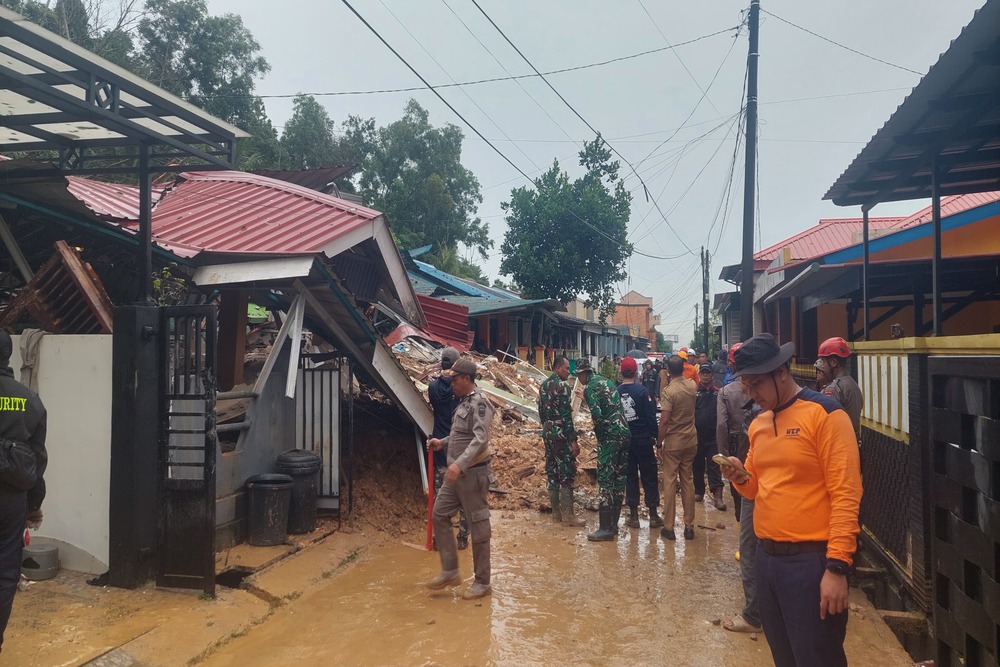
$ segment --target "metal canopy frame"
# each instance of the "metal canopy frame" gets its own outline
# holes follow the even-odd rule
[[[869,243],[869,211],[880,202],[932,198],[933,251],[932,260],[933,303],[933,335],[942,336],[943,318],[941,292],[941,196],[1000,190],[1000,33],[1000,0],[988,0],[908,96],[823,197],[840,206],[860,205],[862,209],[864,253],[862,291],[864,314],[864,339],[868,340],[870,331],[868,299]]]
[[[4,8],[0,10],[0,151],[58,151],[58,169],[79,174],[137,173],[140,193],[140,234],[139,263],[143,268],[137,303],[152,304],[152,246],[151,235],[152,173],[190,170],[194,166],[211,169],[232,169],[237,140],[250,136],[238,128],[216,118],[185,101]],[[106,161],[109,156],[99,151],[119,147],[131,152],[115,155],[118,166],[95,165],[95,161]],[[121,159],[135,159],[136,166],[120,166]]]

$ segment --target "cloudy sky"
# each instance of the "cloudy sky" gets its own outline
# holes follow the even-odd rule
[[[629,262],[629,280],[619,286],[622,294],[631,289],[652,297],[664,331],[690,339],[695,307],[701,300],[699,248],[706,246],[712,255],[712,293],[733,289],[716,278],[722,266],[740,262],[743,158],[741,146],[730,187],[748,49],[746,28],[736,31],[749,4],[743,0],[706,0],[691,3],[644,0],[479,0],[480,7],[541,72],[587,65],[663,48],[651,54],[546,77],[559,93],[634,166],[642,181],[624,163],[621,171],[634,195],[629,237],[639,252]],[[860,217],[860,210],[838,208],[821,197],[970,19],[983,0],[846,0],[824,3],[763,0],[760,32],[758,208],[757,248],[772,245],[828,217]],[[499,246],[506,228],[499,204],[527,181],[430,92],[330,94],[421,86],[420,82],[340,1],[292,0],[248,3],[244,0],[208,0],[211,13],[239,13],[260,43],[273,70],[258,86],[273,122],[279,126],[289,118],[294,93],[314,93],[338,124],[352,113],[386,124],[398,118],[411,95],[430,111],[432,124],[454,123],[466,130],[463,163],[478,176],[485,197],[478,214],[488,223],[496,248],[484,267],[491,278],[499,276]],[[531,73],[531,68],[469,0],[351,0],[351,4],[422,76],[435,85]],[[592,132],[540,79],[534,78],[443,89],[440,93],[511,161],[532,177],[558,160],[574,176],[580,172],[575,155]],[[926,204],[919,201],[878,206],[874,215],[907,214]]]

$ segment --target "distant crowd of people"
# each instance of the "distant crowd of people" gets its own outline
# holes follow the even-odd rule
[[[677,540],[676,496],[681,498],[680,526],[684,540],[695,539],[695,503],[710,499],[718,511],[728,511],[724,488],[727,480],[740,530],[738,557],[745,600],[742,610],[722,625],[733,632],[764,632],[776,666],[811,665],[837,667],[846,665],[847,574],[854,561],[862,487],[858,449],[862,393],[848,372],[849,345],[838,337],[820,345],[816,390],[799,386],[792,374],[793,344],[779,345],[770,334],[760,334],[720,352],[711,363],[706,353],[683,348],[663,361],[646,359],[641,368],[631,355],[615,360],[619,383],[598,374],[587,359],[555,358],[551,376],[541,384],[538,407],[545,453],[546,483],[554,522],[578,528],[586,524],[576,513],[574,488],[580,444],[573,417],[574,396],[588,403],[597,441],[598,527],[586,536],[595,543],[617,539],[623,507],[628,507],[625,527],[640,528],[639,503],[644,498],[651,527],[667,540]],[[433,520],[443,570],[426,585],[434,590],[459,583],[457,553],[464,535],[472,536],[475,580],[462,597],[477,598],[490,592],[488,487],[491,476],[487,432],[494,408],[475,386],[476,364],[447,349],[442,359],[446,379],[433,380],[430,391],[435,408],[435,436],[428,441],[429,448],[447,453],[440,466]],[[465,513],[458,542],[450,520],[462,509]],[[438,380],[450,385],[452,398],[445,402]],[[568,381],[574,372],[580,384],[575,396]],[[447,434],[437,415],[450,417]]]

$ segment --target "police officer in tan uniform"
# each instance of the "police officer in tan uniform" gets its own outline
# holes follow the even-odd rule
[[[490,593],[490,548],[491,528],[488,501],[491,472],[490,468],[489,431],[494,409],[488,398],[475,385],[477,366],[472,360],[462,358],[455,362],[449,371],[452,378],[452,392],[461,400],[453,416],[451,431],[446,438],[430,438],[426,444],[433,450],[446,449],[448,466],[441,491],[435,499],[432,517],[441,563],[441,573],[426,583],[427,589],[438,590],[461,583],[458,566],[457,545],[451,521],[455,513],[463,509],[470,523],[475,580],[462,594],[463,599],[477,599]]]

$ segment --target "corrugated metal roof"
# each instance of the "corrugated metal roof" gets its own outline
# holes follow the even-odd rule
[[[418,294],[417,299],[425,315],[427,331],[444,339],[461,351],[466,351],[470,346],[474,337],[473,333],[469,331],[469,308],[465,305],[454,303],[424,295]]]
[[[537,304],[547,304],[547,299],[526,300],[522,299],[500,299],[476,296],[459,296],[448,295],[439,298],[451,303],[461,304],[468,307],[470,316],[474,316],[507,311],[517,310]]]
[[[97,215],[106,219],[134,223],[138,221],[139,213],[139,191],[137,187],[124,184],[110,183],[72,176],[67,176],[68,189],[71,194],[82,202]],[[156,188],[153,197],[154,203],[162,194],[163,188]]]
[[[937,160],[939,188],[944,195],[995,190],[1000,182],[1000,142],[998,138],[1000,127],[1000,79],[997,75],[997,27],[1000,23],[1000,0],[987,0],[972,19],[830,188],[823,197],[841,206],[924,198],[931,196],[932,160]]]
[[[942,219],[958,213],[1000,200],[1000,191],[994,191],[945,197],[941,198],[941,215]],[[932,220],[932,207],[929,205],[919,211],[893,225],[892,229],[904,229],[925,223]]]
[[[757,252],[754,256],[755,261],[765,261],[769,263],[775,259],[785,247],[791,248],[792,260],[802,260],[825,254],[856,243],[855,234],[862,232],[863,222],[861,218],[836,218],[832,219],[821,219],[818,224],[783,241]],[[900,217],[869,217],[870,229],[875,230],[887,229],[906,218]]]
[[[190,172],[182,175],[181,180],[162,197],[153,213],[153,233],[159,240],[178,242],[217,252],[278,253],[319,252],[334,240],[380,216],[378,212],[303,187],[262,176],[240,172]]]
[[[200,251],[262,253],[303,253],[320,252],[333,241],[381,216],[377,211],[293,184],[259,175],[232,171],[192,172],[183,174],[173,186],[161,189],[153,210],[153,236],[158,245],[169,248],[183,248],[189,256]],[[134,187],[69,176],[69,191],[102,218],[127,226],[133,226],[138,220],[138,190]]]

